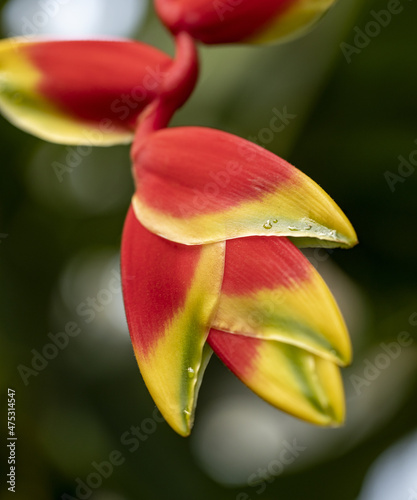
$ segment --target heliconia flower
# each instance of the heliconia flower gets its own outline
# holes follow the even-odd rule
[[[356,243],[356,235],[350,223],[334,202],[317,184],[285,161],[253,143],[220,131],[198,127],[180,127],[155,131],[144,136],[140,132],[132,150],[136,191],[126,222],[122,244],[122,279],[126,313],[136,357],[145,382],[158,407],[171,426],[182,435],[188,435],[192,425],[198,390],[211,348],[241,380],[270,403],[288,412],[314,423],[325,425],[341,423],[344,413],[343,389],[337,365],[347,365],[351,356],[350,343],[342,317],[329,290],[313,267],[287,237],[301,244],[350,247]]]
[[[136,357],[144,380],[155,402],[169,424],[182,436],[188,435],[192,427],[198,392],[206,365],[213,350],[238,377],[256,393],[274,406],[310,422],[322,425],[338,425],[344,418],[343,388],[338,367],[350,362],[351,350],[345,325],[332,295],[314,268],[295,246],[285,237],[255,237],[241,238],[205,245],[186,246],[164,239],[148,231],[138,220],[131,207],[126,220],[122,242],[122,282],[128,324]]]
[[[164,96],[165,104],[159,120],[164,127],[174,111],[184,103],[192,91],[197,79],[198,67],[194,44],[188,35],[182,34],[177,37],[177,56],[175,60],[158,50],[143,43],[125,40],[50,41],[46,40],[17,38],[0,41],[0,109],[7,118],[18,127],[46,140],[63,144],[109,145],[131,142],[140,115],[149,104]]]
[[[356,243],[356,235],[349,221],[332,199],[310,178],[282,159],[261,147],[237,136],[213,129],[198,127],[179,127],[159,130],[133,143],[132,155],[136,188],[133,204],[137,217],[149,230],[170,240],[191,245],[211,243],[246,236],[286,236],[295,238],[299,244],[330,246],[350,247]]]
[[[232,43],[240,42],[255,43],[262,43],[290,37],[310,27],[334,4],[335,0],[155,0],[156,10],[164,24],[175,34],[181,32],[187,32],[196,39],[207,44]]]

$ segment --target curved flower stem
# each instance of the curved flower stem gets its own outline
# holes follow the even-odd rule
[[[181,32],[175,36],[176,54],[173,63],[164,76],[164,81],[162,82],[160,94],[142,113],[136,128],[135,138],[132,146],[131,155],[132,159],[136,156],[136,152],[140,144],[149,134],[167,126],[176,110],[182,106],[187,100],[191,94],[196,84],[198,77],[199,66],[198,61],[198,55],[194,40],[186,32]]]
[[[174,97],[178,99],[178,103],[180,107],[188,98],[194,88],[197,81],[199,68],[198,59],[198,55],[194,39],[188,34],[184,32],[180,32],[175,36],[176,51],[175,60],[163,85],[163,91],[164,95]]]

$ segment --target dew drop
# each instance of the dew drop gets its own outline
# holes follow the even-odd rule
[[[185,409],[184,408],[183,412],[185,415],[190,416],[191,414],[191,412],[189,410]]]
[[[311,222],[312,222],[311,220],[307,218],[303,218],[302,221],[305,224],[303,229],[306,230],[311,230],[313,226]]]
[[[188,370],[187,368],[189,378],[194,378],[195,372],[193,368],[192,367],[188,367]]]
[[[273,222],[275,225],[278,221],[278,219],[274,219]]]
[[[272,225],[269,219],[263,226],[266,229],[271,229],[272,227]]]
[[[288,229],[291,231],[299,231],[299,228],[292,226],[288,226]]]

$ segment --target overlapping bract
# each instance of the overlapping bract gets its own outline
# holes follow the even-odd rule
[[[151,393],[169,424],[183,436],[190,432],[198,390],[205,366],[207,343],[237,376],[258,394],[272,404],[299,417],[318,424],[329,425],[341,423],[344,413],[343,389],[337,365],[349,364],[351,356],[350,343],[344,322],[329,290],[312,265],[285,235],[325,245],[350,246],[356,243],[355,231],[339,208],[317,184],[285,161],[242,139],[223,132],[195,127],[158,130],[135,144],[134,167],[136,191],[123,235],[122,256],[122,274],[129,327],[141,371]],[[204,249],[211,252],[210,272],[200,281],[204,266]],[[187,262],[182,256],[191,253],[198,264]],[[222,286],[213,302],[213,291]],[[145,227],[155,234],[150,238]],[[202,303],[210,307],[202,311]]]
[[[232,4],[237,8],[223,12],[231,17],[221,24],[213,13],[221,4],[204,0],[156,0],[158,12],[176,35],[177,52],[174,60],[151,47],[133,41],[30,41],[13,39],[0,42],[0,108],[13,123],[42,138],[58,143],[109,145],[134,140],[131,152],[136,189],[123,231],[121,264],[125,308],[136,359],[147,387],[166,420],[181,436],[190,434],[199,389],[206,366],[213,351],[251,389],[274,406],[316,424],[332,425],[342,422],[344,415],[343,388],[338,367],[350,362],[351,348],[345,325],[328,287],[294,244],[349,247],[357,242],[352,225],[331,198],[314,182],[287,162],[258,146],[228,133],[200,127],[165,128],[176,109],[186,101],[197,81],[198,61],[192,36],[207,43],[237,41],[286,34],[312,20],[333,2],[324,0],[241,1]]]
[[[178,244],[152,234],[143,227],[130,208],[125,225],[122,246],[122,276],[127,318],[136,357],[143,377],[154,400],[170,425],[181,435],[188,435],[191,429],[198,392],[211,348],[240,379],[259,395],[275,406],[316,424],[333,425],[343,422],[344,412],[343,388],[337,365],[347,364],[351,358],[350,344],[345,325],[332,296],[314,268],[295,246],[285,238],[250,237],[207,245],[189,246]]]
[[[333,4],[335,0],[155,0],[156,10],[164,24],[175,34],[179,32],[187,32],[195,39],[207,44],[232,43],[264,43],[295,36],[313,25]]]

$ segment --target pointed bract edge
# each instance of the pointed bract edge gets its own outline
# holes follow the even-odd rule
[[[133,139],[135,123],[139,114],[156,96],[161,83],[157,81],[172,62],[168,56],[150,46],[132,41],[92,40],[58,41],[38,39],[13,38],[0,41],[0,110],[10,122],[29,133],[47,141],[65,144],[110,146],[116,144],[130,143]]]
[[[129,329],[136,358],[145,383],[154,401],[170,426],[182,436],[187,436],[191,431],[198,390],[211,351],[205,345],[210,325],[218,300],[223,275],[224,243],[189,247],[170,242],[149,232],[138,222],[130,208],[125,225],[122,244],[122,278],[124,302]]]
[[[345,414],[344,391],[339,369],[334,363],[319,357],[293,346],[274,341],[256,339],[227,333],[212,329],[209,334],[208,341],[213,350],[231,371],[255,393],[270,404],[292,415],[314,424],[325,426],[337,426],[343,423]]]
[[[203,244],[249,236],[286,236],[311,242],[310,246],[351,247],[357,243],[356,234],[350,222],[337,205],[314,181],[284,160],[260,147],[239,137],[217,130],[199,127],[180,127],[157,131],[138,150],[134,160],[134,171],[136,190],[132,203],[137,217],[149,230],[170,240],[189,245]]]
[[[328,287],[311,263],[288,239],[281,237],[270,238],[258,237],[249,237],[240,239],[227,241],[223,284],[218,308],[212,324],[213,328],[231,333],[269,340],[274,340],[294,345],[343,366],[351,362],[351,345],[347,329],[339,309]]]
[[[246,43],[262,44],[266,43],[283,42],[296,38],[309,31],[334,4],[336,0],[294,0],[286,10],[275,17],[254,36],[247,39]]]

